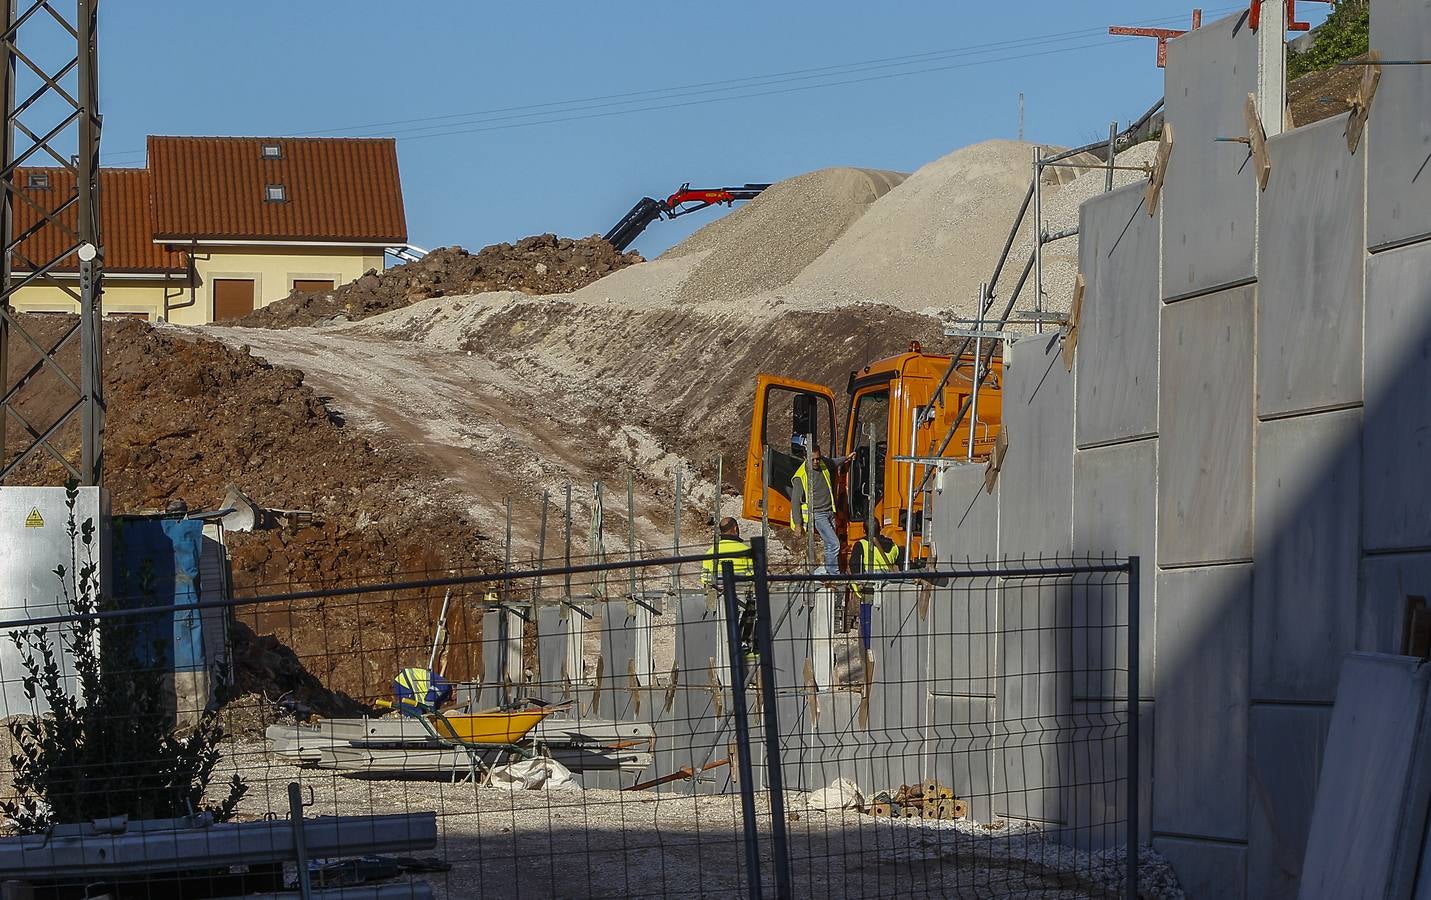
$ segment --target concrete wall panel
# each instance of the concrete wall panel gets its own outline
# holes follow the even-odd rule
[[[1378,254],[1368,261],[1366,300],[1366,420],[1363,454],[1363,497],[1367,513],[1363,518],[1363,540],[1366,550],[1424,549],[1431,546],[1431,466],[1426,465],[1431,456],[1431,391],[1426,388],[1431,382],[1431,244],[1423,244]]]
[[[1169,42],[1165,80],[1166,120],[1174,125],[1175,144],[1162,191],[1163,220],[1162,295],[1168,299],[1211,290],[1253,277],[1258,195],[1245,144],[1214,141],[1219,137],[1246,135],[1243,113],[1246,95],[1257,90],[1258,62],[1255,34],[1235,15],[1203,27]]]
[[[940,562],[990,561],[998,554],[998,506],[997,485],[993,494],[987,492],[984,485],[985,467],[981,462],[944,467],[934,478],[935,496],[933,503],[933,520],[934,552]]]
[[[1158,565],[1193,565],[1251,559],[1252,455],[1252,370],[1254,287],[1247,286],[1173,304],[1163,310],[1161,331],[1162,401],[1160,411]]]
[[[1012,352],[1012,363],[1006,367],[1003,391],[1003,426],[1008,434],[1008,448],[999,480],[999,555],[1008,558],[1066,555],[1071,551],[1073,407],[1073,378],[1063,364],[1059,340],[1049,334],[1020,340]]]
[[[947,587],[935,588],[930,605],[929,617],[930,675],[927,689],[934,694],[989,697],[993,695],[997,638],[997,614],[1001,588],[995,578],[957,579]]]
[[[1353,648],[1356,623],[1360,500],[1359,494],[1361,409],[1354,409],[1257,423],[1256,562],[1254,575],[1253,638],[1252,697],[1259,700],[1332,702],[1338,674],[1334,661]]]
[[[1353,156],[1347,150],[1344,117],[1337,117],[1272,138],[1269,143],[1273,174],[1263,195],[1259,223],[1259,286],[1257,340],[1257,415],[1270,416],[1361,402],[1362,394],[1361,327],[1363,310],[1365,151]]]
[[[1081,315],[1077,353],[1077,442],[1082,446],[1156,434],[1158,409],[1159,221],[1144,212],[1145,185],[1140,182],[1087,200],[1080,209],[1080,267],[1086,287]]]
[[[1105,701],[1088,702],[1075,700],[1072,709],[1073,724],[1070,734],[1077,746],[1072,755],[1072,778],[1067,786],[1066,817],[1067,824],[1058,840],[1085,849],[1095,850],[1126,844],[1128,715],[1126,703]],[[1154,738],[1154,704],[1143,702],[1140,706],[1139,761],[1141,776],[1139,798],[1141,843],[1151,840],[1152,773]]]
[[[1155,771],[1158,775],[1154,797],[1153,822],[1154,831],[1244,841],[1247,833],[1247,763],[1250,641],[1251,565],[1237,565],[1161,572],[1159,576],[1156,627],[1159,664],[1156,704],[1158,724],[1155,740]]]
[[[1431,105],[1431,66],[1385,66],[1365,138],[1369,157],[1367,226],[1368,245],[1374,248],[1431,234],[1431,166],[1431,128],[1425,112]],[[1372,17],[1371,44],[1385,60],[1431,58],[1431,3],[1426,0],[1379,0]]]
[[[1192,839],[1157,837],[1153,842],[1154,849],[1168,859],[1188,900],[1238,900],[1249,896],[1245,891],[1248,863],[1248,851],[1245,845],[1211,842]]]
[[[970,817],[979,822],[990,822],[993,817],[993,772],[997,743],[994,701],[990,698],[930,696],[928,709],[925,775],[939,780],[970,804]]]
[[[569,688],[583,679],[582,644],[583,617],[565,606],[543,605],[537,611],[539,682],[546,698],[557,699],[569,696]]]
[[[1073,543],[1075,553],[1124,557],[1141,556],[1140,603],[1140,695],[1151,699],[1155,684],[1154,664],[1156,565],[1157,440],[1146,440],[1078,451],[1075,456]],[[1082,620],[1092,627],[1105,629],[1074,637],[1075,667],[1100,678],[1100,685],[1074,685],[1077,697],[1118,697],[1126,695],[1126,629],[1109,629],[1105,627],[1127,622],[1126,589],[1109,586],[1104,578],[1094,579],[1095,589],[1084,588],[1074,599],[1083,598]]]
[[[1248,896],[1271,900],[1296,900],[1331,711],[1331,707],[1297,706],[1253,706],[1250,717],[1249,769],[1251,804],[1248,868]]]
[[[1400,653],[1401,649],[1407,596],[1419,596],[1431,600],[1431,553],[1372,555],[1364,558],[1361,564],[1360,594],[1356,630],[1356,649],[1384,653]]]
[[[911,585],[892,585],[881,591],[880,604],[871,613],[871,652],[874,673],[870,682],[869,717],[870,738],[881,747],[874,755],[872,777],[876,788],[897,789],[901,783],[912,783],[922,776],[922,747],[929,670],[928,624],[920,615],[919,588]]]

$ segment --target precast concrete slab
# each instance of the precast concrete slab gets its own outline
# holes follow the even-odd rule
[[[1270,900],[1296,900],[1303,861],[1332,707],[1264,705],[1253,705],[1250,716],[1249,769],[1251,808],[1248,848],[1248,896]]]
[[[1072,707],[1072,725],[1068,735],[1073,742],[1071,777],[1065,785],[1065,825],[1060,829],[1059,840],[1082,849],[1097,850],[1126,844],[1128,791],[1129,711],[1125,701],[1075,701]],[[1139,762],[1141,775],[1138,796],[1141,843],[1151,839],[1152,763],[1154,740],[1154,705],[1148,701],[1139,704]]]
[[[1163,309],[1161,327],[1161,393],[1158,465],[1158,563],[1161,567],[1251,560],[1253,418],[1252,363],[1255,287],[1247,285],[1171,305]]]
[[[585,620],[583,616],[566,605],[541,605],[536,612],[538,641],[537,646],[538,672],[537,682],[546,697],[563,699],[569,695],[571,686],[583,678],[582,624]]]
[[[852,779],[867,795],[873,791],[871,760],[873,749],[870,736],[861,724],[861,712],[867,709],[859,692],[839,690],[815,695],[815,712],[805,719],[811,725],[810,752],[807,777],[818,789],[841,777]]]
[[[932,553],[940,565],[992,560],[998,556],[998,509],[997,486],[992,494],[985,489],[985,463],[965,463],[940,467],[933,479]]]
[[[868,722],[870,739],[879,746],[872,759],[872,778],[877,788],[896,789],[903,783],[912,783],[921,777],[923,732],[926,697],[928,692],[928,601],[921,602],[920,593],[930,588],[904,584],[888,585],[881,593],[880,603],[871,613],[870,674],[867,679],[870,693]]]
[[[1188,838],[1160,837],[1153,838],[1153,848],[1168,860],[1177,876],[1184,894],[1191,900],[1241,900],[1250,896],[1246,891],[1248,860],[1248,848],[1243,844],[1216,842]]]
[[[1008,437],[1008,447],[999,478],[999,556],[1011,560],[1069,554],[1071,550],[1073,414],[1073,377],[1064,366],[1058,336],[1045,334],[1019,340],[1005,361],[1003,391],[1003,428]]]
[[[1431,67],[1423,65],[1384,66],[1365,138],[1368,155],[1367,246],[1378,248],[1431,235],[1431,131],[1425,111],[1431,107]],[[1371,22],[1371,46],[1385,60],[1423,60],[1431,57],[1431,3],[1426,0],[1378,0]]]
[[[1401,653],[1408,597],[1420,597],[1431,601],[1431,553],[1407,553],[1367,556],[1362,559],[1356,630],[1356,650],[1385,653]]]
[[[1365,346],[1366,412],[1363,452],[1363,544],[1366,551],[1431,548],[1431,468],[1425,463],[1431,456],[1431,391],[1426,390],[1431,381],[1431,242],[1377,254],[1367,262]]]
[[[1073,548],[1079,556],[1140,557],[1139,694],[1151,699],[1155,689],[1154,618],[1156,583],[1157,471],[1158,440],[1149,439],[1076,451],[1074,462]],[[1126,582],[1101,575],[1088,577],[1074,592],[1077,631],[1073,641],[1075,669],[1084,674],[1074,686],[1074,696],[1086,699],[1115,699],[1127,695],[1127,632],[1129,591]]]
[[[1090,198],[1080,208],[1079,266],[1086,282],[1076,354],[1077,442],[1080,447],[1156,434],[1158,422],[1158,328],[1160,309],[1159,219],[1145,214],[1146,186],[1141,182]]]
[[[1252,699],[1256,700],[1332,702],[1338,674],[1334,661],[1355,646],[1360,519],[1360,408],[1258,422],[1254,520],[1256,531],[1253,614]]]
[[[1349,154],[1345,136],[1345,117],[1336,117],[1269,139],[1268,149],[1273,165],[1259,216],[1259,293],[1257,307],[1257,415],[1268,417],[1345,405],[1362,401],[1361,341],[1365,255],[1364,236],[1365,151]]]
[[[483,627],[481,644],[482,664],[481,687],[475,699],[482,708],[498,706],[513,699],[514,688],[522,683],[522,667],[521,660],[523,619],[515,612],[504,607],[485,611],[482,618]]]
[[[619,721],[641,720],[642,692],[654,683],[651,647],[651,611],[643,605],[614,598],[598,605],[601,622],[600,645],[601,649],[600,708],[603,714]]]
[[[994,772],[996,812],[1012,818],[1059,825],[1066,823],[1062,787],[1071,776],[1070,739],[1073,675],[1071,591],[1072,579],[1010,578],[1003,583],[999,613],[999,651],[996,687],[1000,749]]]
[[[1158,778],[1153,807],[1154,831],[1240,841],[1247,838],[1247,763],[1252,572],[1249,564],[1161,572],[1157,588],[1156,627],[1159,672],[1156,694],[1157,726],[1155,737],[1154,772],[1176,774]]]
[[[1247,95],[1258,90],[1257,36],[1245,23],[1245,12],[1202,27],[1168,42],[1165,78],[1165,121],[1174,126],[1174,148],[1167,167],[1160,203],[1163,218],[1162,297],[1176,298],[1218,289],[1253,277],[1258,193],[1248,146],[1216,139],[1247,134],[1244,112]]]
[[[969,697],[990,697],[994,694],[995,662],[998,642],[997,615],[1001,592],[998,579],[993,577],[952,578],[946,585],[934,587],[929,606],[929,632],[930,662],[928,691],[938,694]]]
[[[1348,897],[1405,897],[1411,894],[1427,828],[1428,795],[1431,791],[1431,768],[1425,763],[1431,753],[1431,725],[1426,720],[1431,667],[1413,657],[1354,653],[1345,658],[1321,768],[1298,896],[1305,900]]]
[[[816,641],[827,617],[822,607],[827,603],[826,592],[817,582],[802,582],[776,586],[772,589],[771,597],[773,665],[777,689],[784,690],[803,688],[806,684],[807,673],[814,675],[818,648],[828,648],[828,641]]]
[[[994,818],[993,773],[998,743],[995,703],[992,697],[967,697],[931,695],[928,700],[925,749],[924,776],[937,779],[970,805],[970,817],[977,822],[988,823]]]

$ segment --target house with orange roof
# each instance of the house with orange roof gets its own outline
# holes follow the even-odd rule
[[[131,315],[179,324],[199,324],[236,319],[293,291],[327,291],[384,265],[385,252],[406,250],[407,232],[395,143],[391,138],[148,137],[147,168],[101,168],[99,179],[104,312],[108,315]],[[61,199],[73,190],[73,174],[62,168],[21,168],[16,171],[15,236],[23,238],[12,254],[12,278],[29,281],[11,299],[16,310],[35,312],[78,312],[78,269],[73,257],[56,263],[68,245],[63,227],[39,226],[39,209],[54,206],[42,193]]]

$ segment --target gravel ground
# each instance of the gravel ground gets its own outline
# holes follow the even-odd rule
[[[306,816],[437,811],[440,846],[413,855],[437,855],[452,866],[448,872],[426,876],[438,898],[502,895],[516,897],[604,897],[733,896],[742,892],[745,881],[740,807],[737,796],[686,796],[592,790],[510,792],[467,784],[349,779],[322,770],[302,770],[275,762],[257,742],[232,743],[222,766],[245,775],[251,789],[240,810],[242,816],[286,815],[288,782],[297,781],[313,794]],[[800,794],[787,798],[792,876],[796,896],[869,897],[898,895],[1053,898],[1099,896],[1118,885],[1125,865],[1121,851],[1087,853],[1054,842],[1027,827],[1001,823],[988,827],[971,823],[876,819],[851,811],[825,813],[803,809]],[[1170,871],[1160,857],[1147,850],[1140,879],[1146,897],[1182,898]],[[768,796],[757,795],[762,865],[769,886]]]

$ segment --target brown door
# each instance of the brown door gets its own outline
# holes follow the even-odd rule
[[[295,279],[293,286],[293,291],[300,293],[318,293],[330,291],[334,289],[334,281],[330,279]]]
[[[215,279],[213,283],[214,299],[214,320],[219,321],[243,317],[254,311],[254,281],[249,279]]]

